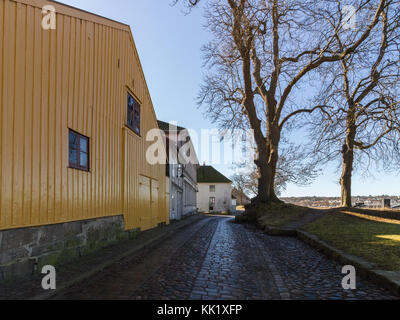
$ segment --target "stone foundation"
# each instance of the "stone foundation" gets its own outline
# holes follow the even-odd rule
[[[103,218],[58,224],[38,227],[13,229],[10,230],[0,231],[0,282],[10,281],[16,278],[30,275],[36,272],[40,272],[44,265],[51,265],[56,266],[70,261],[122,240],[136,237],[140,230],[124,231],[124,224],[123,215]]]

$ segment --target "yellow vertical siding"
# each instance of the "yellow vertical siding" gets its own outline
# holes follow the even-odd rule
[[[160,210],[160,215],[159,219],[160,221],[164,220],[163,214],[164,215],[166,211],[168,213],[168,217],[166,222],[169,223],[169,219],[170,215],[169,216],[170,210],[170,179],[167,177],[165,181],[165,198],[163,202],[162,203],[163,206],[165,206],[164,208]]]
[[[0,229],[5,229],[56,223],[124,214],[127,229],[153,227],[162,222],[168,222],[168,211],[165,169],[163,165],[154,166],[147,163],[145,153],[149,143],[145,141],[146,131],[157,127],[155,114],[131,33],[128,26],[56,3],[42,0],[0,0],[0,104]],[[68,128],[90,137],[90,173],[68,168]],[[141,137],[125,127],[127,95],[128,89],[141,103]],[[139,193],[139,176],[147,177],[157,185],[157,209],[147,212],[147,207],[142,204]],[[42,17],[41,8],[46,4],[55,5],[57,12],[57,30],[43,30],[41,26]],[[150,217],[150,222],[141,224],[141,217]]]

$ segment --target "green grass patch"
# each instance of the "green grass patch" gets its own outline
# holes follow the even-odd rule
[[[294,205],[290,204],[281,203],[273,203],[271,204],[260,204],[248,206],[243,214],[236,217],[236,221],[240,223],[255,223],[262,228],[269,227],[282,227],[293,221],[297,221],[301,219],[305,216],[306,212],[311,210],[308,208]]]
[[[400,224],[394,220],[392,222],[384,221],[376,221],[369,219],[372,217],[357,217],[341,212],[331,212],[323,217],[305,226],[303,229],[308,232],[315,235],[329,244],[345,252],[359,257],[376,264],[378,269],[393,271],[400,271]]]

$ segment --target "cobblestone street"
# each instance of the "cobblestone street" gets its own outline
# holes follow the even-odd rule
[[[390,293],[363,279],[357,279],[357,291],[344,291],[341,286],[342,277],[341,266],[295,238],[271,237],[252,227],[235,224],[231,218],[219,217],[207,217],[183,229],[153,249],[144,249],[137,254],[122,260],[85,281],[54,297],[54,299],[192,299],[211,299],[219,300],[238,299],[243,300],[276,299],[395,299]]]

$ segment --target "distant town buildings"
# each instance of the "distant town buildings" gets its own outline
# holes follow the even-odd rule
[[[340,207],[341,205],[341,201],[340,197],[315,197],[286,197],[282,198],[283,201],[294,204],[302,206],[318,208],[322,208],[329,207],[327,208]],[[366,208],[384,208],[384,199],[390,199],[390,204],[391,208],[396,208],[394,207],[400,206],[400,196],[391,196],[384,195],[380,196],[361,196],[353,197],[352,201],[353,205]]]

